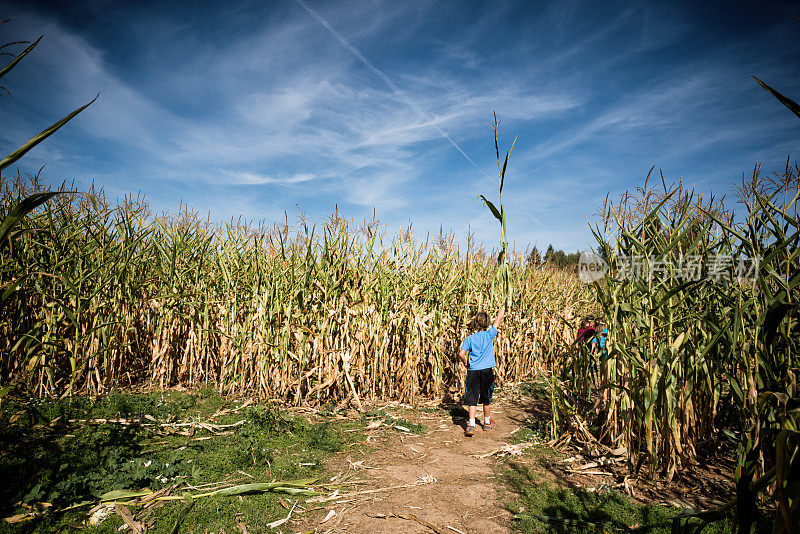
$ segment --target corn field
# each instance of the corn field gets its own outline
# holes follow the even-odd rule
[[[36,394],[99,393],[114,387],[134,385],[213,387],[225,393],[245,393],[282,398],[294,404],[341,402],[351,396],[398,399],[403,401],[460,391],[463,378],[455,356],[470,316],[480,308],[495,309],[491,298],[496,258],[468,240],[467,251],[460,252],[453,236],[443,234],[418,244],[410,230],[389,238],[375,220],[357,226],[335,214],[315,228],[301,219],[296,225],[211,224],[188,211],[152,217],[143,198],[129,198],[112,207],[98,190],[83,194],[60,194],[28,215],[15,239],[0,250],[0,286],[5,293],[0,314],[0,377],[5,384],[14,381]],[[499,377],[506,382],[529,377],[545,368],[571,335],[568,323],[589,294],[575,276],[546,268],[529,268],[511,254],[509,273],[518,290],[513,311],[497,344]],[[2,215],[6,215],[24,197],[42,189],[35,180],[3,179]]]
[[[587,356],[583,347],[557,361],[555,374],[571,378],[574,389],[562,394],[554,387],[553,408],[563,426],[588,413],[593,420],[582,426],[595,428],[594,436],[607,446],[627,450],[630,472],[638,472],[643,465],[670,478],[728,440],[739,445],[737,477],[739,520],[748,515],[742,511],[759,491],[771,485],[784,526],[799,516],[800,494],[800,389],[800,337],[798,333],[800,286],[798,199],[798,167],[787,162],[784,171],[769,179],[761,177],[759,167],[738,187],[737,196],[746,214],[738,219],[719,199],[705,199],[678,185],[645,186],[606,206],[593,230],[609,267],[605,277],[591,286],[608,328],[608,352]]]

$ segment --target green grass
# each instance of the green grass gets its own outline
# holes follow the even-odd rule
[[[514,494],[508,507],[520,518],[514,523],[518,532],[531,533],[636,532],[652,534],[671,534],[672,518],[678,513],[677,509],[655,504],[643,505],[616,491],[590,492],[585,490],[561,487],[537,474],[535,469],[512,460],[505,464],[504,474]],[[704,534],[731,533],[735,531],[732,521],[727,520],[705,528]],[[535,450],[530,454],[537,455]]]
[[[545,468],[562,458],[562,454],[550,447],[535,445],[525,450],[525,458],[532,463],[524,464],[510,460],[500,464],[500,471],[513,491],[509,506],[520,518],[514,523],[517,531],[527,533],[638,532],[652,534],[664,533],[671,534],[673,517],[679,513],[679,509],[656,504],[643,505],[616,491],[590,492],[582,489],[562,487],[540,475]],[[521,428],[512,438],[515,443],[545,440],[547,435],[547,421],[533,420]],[[522,395],[537,398],[545,398],[548,394],[547,383],[541,380],[520,382],[517,387]],[[736,532],[733,521],[729,519],[709,526],[702,533],[707,534]],[[692,525],[699,525],[695,520]]]
[[[526,426],[521,427],[519,431],[514,434],[511,438],[512,443],[534,442],[539,443],[546,441],[547,437],[547,426],[546,422],[537,420],[535,421],[528,422]]]
[[[538,398],[548,398],[549,394],[548,384],[546,380],[542,379],[534,379],[520,382],[517,386],[520,395]]]
[[[380,410],[371,410],[363,413],[361,419],[364,424],[368,424],[374,420],[379,419],[384,419],[383,425],[392,425],[404,427],[412,433],[419,434],[423,434],[427,431],[427,427],[423,424],[413,422],[403,417],[396,417],[393,415],[387,414]],[[410,412],[412,410],[406,410]]]
[[[98,496],[113,489],[158,489],[175,484],[200,484],[237,479],[236,484],[323,477],[322,460],[334,453],[358,447],[365,437],[361,431],[343,432],[361,426],[359,422],[342,420],[311,422],[275,408],[253,405],[237,413],[217,416],[213,424],[232,424],[244,419],[248,421],[228,435],[213,435],[202,430],[191,436],[157,434],[149,428],[116,424],[93,426],[67,423],[69,419],[116,418],[139,420],[148,415],[160,421],[194,420],[205,421],[220,408],[235,406],[209,390],[191,393],[110,394],[95,400],[77,397],[59,401],[4,401],[0,424],[0,479],[6,481],[0,488],[0,515],[7,517],[25,511],[15,503],[50,502],[55,509],[86,500],[97,500]],[[196,500],[185,519],[181,532],[191,525],[195,532],[218,531],[238,532],[233,517],[239,513],[251,532],[267,531],[267,523],[286,516],[287,512],[278,502],[279,495],[264,494],[239,497],[210,497]],[[82,525],[87,517],[84,509],[51,515],[15,525],[0,524],[0,532],[53,532],[75,529],[74,525]],[[158,510],[153,532],[171,532],[183,503],[173,500]],[[116,515],[86,532],[112,532],[122,524]],[[198,441],[193,438],[207,436],[211,439]]]

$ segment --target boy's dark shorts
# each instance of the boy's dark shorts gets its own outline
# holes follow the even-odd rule
[[[494,373],[492,368],[477,370],[468,370],[466,381],[466,388],[464,396],[462,400],[462,405],[473,406],[480,404],[490,404],[492,400],[492,395],[494,388]]]

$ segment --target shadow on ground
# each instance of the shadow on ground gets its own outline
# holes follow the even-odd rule
[[[449,396],[445,396],[437,407],[440,409],[447,412],[450,416],[453,424],[466,429],[466,425],[469,415],[467,410],[459,403],[454,400]]]

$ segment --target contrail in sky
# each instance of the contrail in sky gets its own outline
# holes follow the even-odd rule
[[[358,59],[377,76],[398,96],[414,111],[425,120],[429,120],[423,110],[417,105],[379,69],[373,64],[356,48],[343,36],[324,19],[317,11],[312,8],[303,0],[295,0],[302,7],[319,22],[344,46]],[[445,131],[436,124],[431,125],[456,148],[467,161],[487,178],[492,178],[476,164],[466,153]]]

